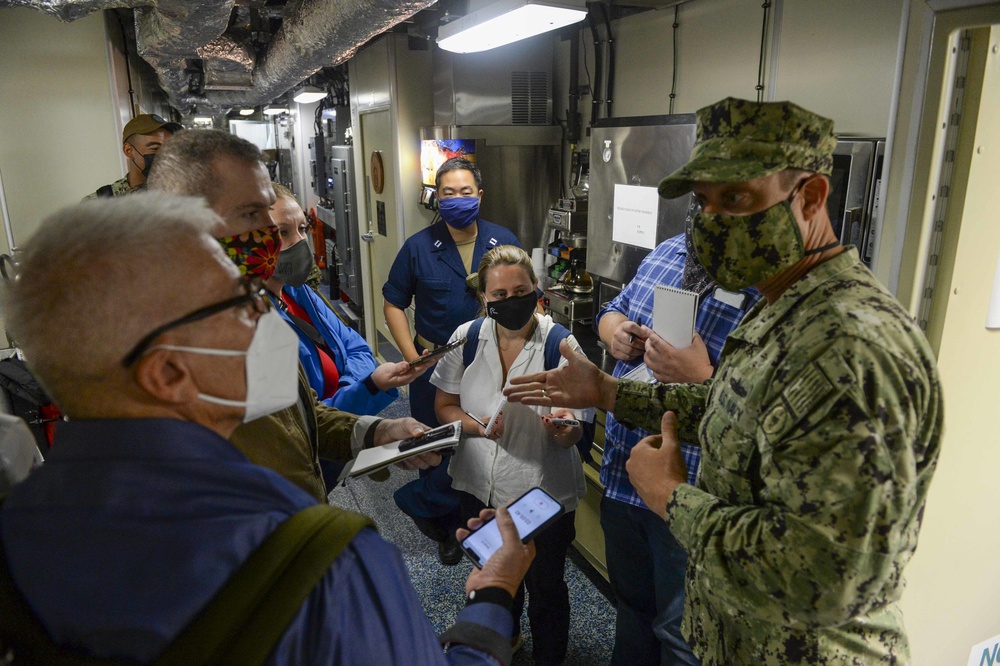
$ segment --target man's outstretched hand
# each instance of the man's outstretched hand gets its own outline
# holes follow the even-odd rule
[[[617,380],[603,372],[586,358],[584,353],[574,350],[565,339],[560,342],[560,352],[569,363],[553,370],[511,378],[509,386],[503,391],[509,401],[538,406],[578,408],[582,409],[596,407],[610,411],[614,409]]]

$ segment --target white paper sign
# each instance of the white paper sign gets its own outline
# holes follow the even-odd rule
[[[993,666],[1000,663],[1000,635],[998,635],[972,647],[968,662],[968,666]]]
[[[652,249],[656,247],[656,233],[659,199],[657,188],[616,184],[614,194],[612,228],[612,241]]]

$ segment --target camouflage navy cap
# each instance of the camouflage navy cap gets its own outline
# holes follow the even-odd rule
[[[757,102],[732,98],[728,98],[697,111],[697,135],[694,150],[688,163],[662,180],[658,189],[660,197],[671,199],[691,191],[693,182],[722,183],[746,182],[789,168],[799,169],[831,175],[833,163],[832,156],[837,140],[833,132],[833,122],[790,102]]]
[[[163,128],[172,133],[179,131],[184,128],[180,124],[168,121],[156,114],[140,114],[128,122],[123,129],[122,138],[123,144],[132,134],[149,134]]]

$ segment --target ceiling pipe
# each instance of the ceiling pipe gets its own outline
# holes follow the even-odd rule
[[[0,7],[20,7],[32,9],[49,14],[65,22],[70,22],[87,16],[97,11],[112,8],[134,8],[153,4],[152,0],[119,0],[115,1],[103,0],[0,0]]]
[[[138,54],[144,58],[151,57],[178,59],[196,57],[197,50],[221,36],[228,26],[235,0],[211,0],[201,3],[188,0],[155,0],[144,4],[150,6],[138,7],[134,11]]]
[[[228,107],[240,105],[255,106],[269,103],[323,67],[339,65],[353,56],[357,50],[375,36],[386,31],[421,10],[433,4],[436,0],[304,0],[297,5],[289,4],[280,28],[270,43],[265,55],[261,58],[253,72],[253,88],[245,92],[214,92],[206,94],[206,102],[217,106]]]
[[[285,7],[281,26],[252,70],[252,88],[244,91],[210,90],[194,95],[190,90],[189,60],[200,59],[199,51],[221,36],[228,26],[234,0],[205,0],[201,2],[186,0],[0,0],[0,6],[26,7],[53,15],[65,21],[72,21],[99,10],[118,8],[135,8],[137,51],[156,71],[161,85],[173,106],[185,114],[196,106],[203,111],[240,106],[257,106],[271,102],[323,67],[334,66],[348,60],[365,43],[432,4],[435,0],[292,0]]]

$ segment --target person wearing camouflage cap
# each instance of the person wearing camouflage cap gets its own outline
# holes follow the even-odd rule
[[[692,190],[700,209],[687,228],[698,258],[712,277],[727,289],[752,284],[765,296],[727,340],[715,375],[705,384],[645,384],[613,379],[576,354],[561,370],[514,379],[507,398],[532,404],[595,405],[611,411],[624,425],[662,431],[634,446],[626,469],[643,502],[664,517],[673,535],[688,552],[684,633],[704,665],[738,664],[909,663],[909,650],[898,602],[904,587],[902,572],[915,550],[928,488],[938,460],[943,422],[941,386],[931,348],[911,317],[860,261],[856,248],[839,246],[826,209],[834,136],[832,122],[789,102],[759,103],[729,98],[699,111],[697,143],[689,163],[660,182],[660,195],[674,198]],[[697,488],[687,483],[678,441],[699,441],[703,456]]]
[[[83,199],[84,201],[100,197],[114,197],[127,195],[144,186],[157,151],[172,134],[183,129],[182,125],[168,121],[156,114],[140,114],[125,124],[122,135],[122,150],[128,160],[128,172],[126,176],[100,188]]]

